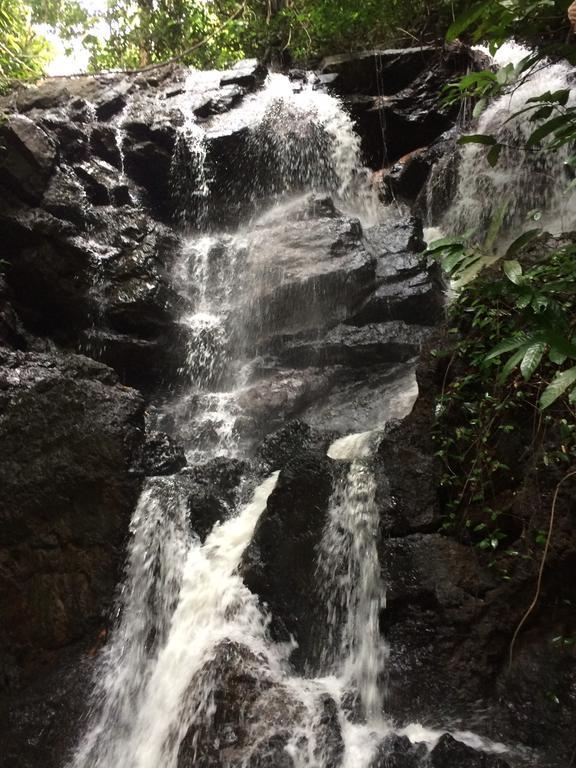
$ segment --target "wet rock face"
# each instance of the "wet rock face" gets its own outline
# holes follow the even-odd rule
[[[57,666],[48,667],[36,673],[32,682],[20,693],[11,693],[9,699],[0,705],[0,741],[2,748],[0,755],[0,768],[39,768],[61,768],[71,756],[80,734],[80,723],[85,715],[87,691],[92,687],[97,646],[102,644],[106,638],[102,637],[89,647],[82,645],[63,650]]]
[[[315,453],[304,453],[288,462],[280,474],[277,485],[268,501],[267,507],[258,524],[252,541],[245,553],[241,570],[246,584],[268,606],[272,619],[271,630],[276,640],[287,641],[292,635],[299,645],[290,658],[292,662],[299,670],[312,663],[318,647],[318,638],[320,610],[316,579],[316,547],[322,535],[332,489],[332,472],[329,460]]]
[[[183,448],[164,432],[152,431],[146,435],[145,442],[141,448],[138,463],[145,476],[172,475],[182,469],[187,463]]]
[[[2,634],[2,660],[4,684],[10,686],[29,676],[57,650],[100,629],[106,624],[105,611],[112,600],[122,560],[122,544],[139,489],[139,479],[130,471],[143,437],[143,400],[137,392],[118,385],[114,371],[89,359],[70,355],[11,352],[4,350],[0,353],[0,402],[2,534],[0,540],[2,563],[1,611],[5,619]]]
[[[257,274],[262,282],[258,292],[247,308],[247,330],[250,335],[294,332],[330,325],[353,314],[354,310],[373,289],[375,273],[375,257],[366,246],[360,222],[341,213],[330,198],[318,198],[313,196],[294,207],[263,217],[250,235],[246,267],[248,275]],[[270,261],[269,244],[272,239],[277,248],[274,260]],[[250,286],[246,285],[246,293],[250,296]],[[255,318],[256,326],[252,327],[251,318]],[[314,253],[314,259],[310,260],[310,253]]]
[[[317,760],[324,756],[326,768],[338,768],[341,762],[343,743],[335,702],[325,694],[319,694],[315,713],[308,712],[292,691],[274,676],[265,659],[247,648],[234,642],[224,642],[217,647],[214,659],[199,673],[205,683],[212,685],[214,708],[212,715],[201,708],[181,745],[178,757],[178,768],[292,768],[296,764],[290,752],[296,750],[305,754],[309,748],[306,733],[311,717],[317,716],[320,726],[315,743],[310,749]],[[294,738],[298,731],[302,732],[300,738]],[[286,749],[291,741],[291,750]]]
[[[430,765],[434,768],[509,768],[509,764],[504,759],[492,754],[479,752],[466,745],[458,741],[448,734],[444,734],[441,738],[432,751],[430,755]]]
[[[184,493],[189,513],[192,531],[204,542],[216,523],[225,520],[233,511],[239,499],[239,486],[248,469],[247,462],[234,459],[222,458],[217,458],[201,465],[187,467],[178,476],[177,481]]]
[[[431,46],[401,50],[374,51],[330,57],[322,62],[322,71],[331,79],[328,87],[343,97],[355,119],[362,142],[364,155],[370,167],[376,170],[384,168],[386,175],[392,175],[385,187],[400,198],[412,202],[425,184],[433,164],[448,146],[442,147],[440,137],[455,126],[458,115],[458,106],[447,107],[442,105],[440,95],[443,85],[468,71],[487,68],[491,65],[487,56],[457,44],[442,50]],[[426,149],[430,145],[437,146],[430,155]],[[384,142],[382,138],[382,124],[385,128]],[[400,167],[394,166],[400,160]]]
[[[428,763],[428,751],[423,744],[415,745],[411,743],[408,737],[395,734],[391,734],[382,743],[378,748],[375,756],[369,768],[422,768]]]

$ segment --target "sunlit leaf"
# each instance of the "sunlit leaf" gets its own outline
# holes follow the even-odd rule
[[[573,366],[572,368],[557,374],[549,385],[545,389],[540,399],[540,405],[542,409],[548,408],[571,387],[576,383],[576,366]]]

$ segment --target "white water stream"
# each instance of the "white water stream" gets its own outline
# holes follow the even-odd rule
[[[327,523],[318,553],[318,581],[327,606],[329,642],[316,677],[297,677],[286,663],[288,647],[272,643],[267,633],[268,617],[237,571],[277,480],[277,472],[257,487],[251,500],[214,528],[203,544],[192,532],[187,501],[172,478],[149,479],[133,517],[124,584],[118,602],[118,621],[99,666],[88,726],[69,768],[177,768],[183,743],[193,755],[191,766],[202,758],[198,733],[209,730],[216,711],[217,664],[223,644],[246,649],[252,667],[290,697],[293,722],[285,750],[295,768],[329,768],[331,758],[320,740],[323,699],[333,697],[344,744],[341,768],[366,768],[382,738],[393,729],[382,709],[388,648],[379,631],[379,614],[385,607],[385,586],[381,582],[377,548],[379,518],[372,462],[380,434],[376,431],[339,439],[330,448],[329,457],[346,468],[334,490]],[[222,232],[212,223],[212,231],[189,234],[174,276],[175,285],[192,308],[180,320],[188,335],[187,393],[165,407],[165,416],[175,423],[191,462],[200,464],[215,456],[241,456],[244,447],[234,427],[242,413],[238,400],[255,362],[250,357],[250,328],[257,324],[238,308],[239,287],[261,289],[263,274],[244,274],[251,227],[243,224],[234,235]],[[207,128],[223,131],[228,123],[250,128],[252,150],[274,165],[276,177],[265,193],[280,205],[284,194],[329,191],[345,211],[361,213],[364,220],[374,220],[375,208],[352,122],[337,99],[307,87],[295,94],[286,78],[272,75],[265,88]],[[205,230],[210,220],[210,175],[206,171],[208,135],[190,118],[183,128],[174,161],[180,187],[190,185],[183,207],[183,222]],[[413,726],[402,731],[415,740],[435,741],[440,734]],[[415,394],[412,380],[402,404],[392,409],[396,418],[410,412]],[[350,694],[358,702],[353,716],[345,703]],[[255,723],[251,725],[257,740],[263,738]],[[263,192],[255,181],[254,197]],[[269,244],[270,260],[275,254],[273,242]]]
[[[493,135],[504,146],[498,161],[493,168],[487,160],[487,147],[479,144],[466,144],[461,151],[456,190],[451,204],[439,221],[428,222],[442,233],[470,233],[481,241],[491,224],[501,216],[503,220],[499,242],[502,248],[523,230],[538,227],[555,234],[576,228],[576,189],[572,186],[568,163],[574,152],[570,144],[551,151],[545,146],[526,149],[527,140],[540,123],[530,122],[530,113],[515,115],[527,106],[527,101],[544,93],[568,89],[570,93],[568,106],[576,105],[576,94],[572,86],[573,70],[568,64],[550,63],[544,66],[540,63],[535,70],[524,75],[488,106],[468,133]],[[496,59],[501,66],[511,63],[516,64],[531,52],[517,45],[503,46]],[[441,175],[428,186],[428,196],[439,193],[433,187],[445,184],[445,178]]]

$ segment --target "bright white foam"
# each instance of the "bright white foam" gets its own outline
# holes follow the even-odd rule
[[[179,547],[168,556],[177,556],[177,561],[167,563],[169,573],[175,568],[179,578],[170,580],[179,585],[178,593],[160,587],[161,611],[151,611],[142,605],[142,585],[138,583],[126,600],[123,619],[112,647],[118,647],[118,654],[112,659],[100,691],[105,706],[81,744],[72,764],[73,768],[175,768],[180,742],[196,717],[209,718],[210,689],[194,689],[195,676],[209,663],[219,642],[228,639],[247,645],[255,652],[267,654],[264,619],[254,595],[245,587],[237,569],[244,550],[252,538],[255,526],[277,481],[278,473],[274,473],[257,488],[252,499],[237,516],[215,527],[203,546],[197,541],[189,541],[187,554]],[[142,532],[152,528],[153,539],[147,548],[166,547],[164,532],[157,519],[162,506],[145,494],[139,508],[141,514],[152,516],[145,526],[135,526],[138,542],[135,537],[132,547],[135,562],[147,557],[140,543]],[[156,654],[150,657],[145,650],[149,635],[158,620],[157,613],[162,617],[163,637]],[[147,588],[150,581],[150,567],[134,566],[134,579],[143,572],[149,576],[143,583]]]

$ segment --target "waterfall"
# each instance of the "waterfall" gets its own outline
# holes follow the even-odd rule
[[[528,150],[524,146],[538,124],[529,120],[530,113],[513,116],[525,107],[528,100],[544,93],[570,89],[569,106],[576,104],[576,97],[571,87],[573,72],[567,64],[549,62],[530,71],[487,107],[469,133],[492,135],[504,145],[499,160],[493,168],[488,162],[486,147],[478,144],[467,144],[462,148],[458,169],[457,183],[452,203],[440,221],[429,222],[445,232],[462,234],[468,232],[481,240],[493,220],[502,217],[502,245],[508,243],[523,229],[538,226],[554,234],[572,229],[576,226],[576,191],[569,186],[570,179],[567,174],[568,162],[573,153],[569,144],[551,152],[545,147]],[[444,178],[434,174],[427,190],[429,195],[441,194]],[[530,52],[510,45],[504,52],[514,61]]]
[[[385,606],[385,591],[381,580],[377,546],[380,511],[375,502],[376,484],[371,465],[372,455],[377,444],[377,433],[370,432],[338,439],[331,447],[327,455],[336,460],[350,462],[346,475],[337,485],[331,501],[329,518],[320,547],[318,569],[320,587],[328,609],[329,643],[324,652],[325,659],[336,673],[343,678],[345,687],[357,690],[363,712],[369,723],[378,722],[382,716],[382,688],[380,678],[383,672],[388,650],[380,634],[379,623],[380,612]]]
[[[317,586],[325,604],[327,644],[316,667],[299,676],[287,663],[292,644],[271,641],[267,610],[242,582],[240,563],[278,481],[278,472],[262,480],[247,503],[238,503],[227,518],[216,523],[203,543],[194,531],[185,475],[148,479],[133,516],[123,585],[118,598],[116,624],[98,666],[88,725],[68,768],[178,768],[184,753],[187,765],[236,767],[240,764],[220,757],[222,750],[233,749],[235,734],[215,744],[212,735],[222,702],[218,700],[222,658],[239,667],[238,680],[255,680],[265,702],[275,704],[277,732],[267,733],[267,720],[243,722],[253,753],[271,738],[282,765],[294,768],[368,768],[380,741],[396,729],[383,708],[388,647],[380,631],[380,615],[387,605],[378,552],[380,510],[376,500],[375,456],[384,422],[371,431],[334,440],[328,452],[337,476],[317,557]],[[180,103],[185,117],[172,158],[172,187],[183,243],[173,274],[173,285],[182,302],[181,327],[186,349],[181,374],[183,386],[160,410],[156,425],[174,429],[185,448],[189,463],[202,473],[213,459],[246,458],[252,446],[242,427],[247,420],[245,394],[253,372],[262,366],[261,341],[272,332],[299,333],[298,312],[323,315],[327,299],[312,290],[307,306],[270,308],[271,297],[281,290],[291,265],[283,252],[282,225],[311,194],[332,196],[341,210],[371,224],[378,216],[374,194],[361,161],[360,140],[339,99],[305,84],[295,89],[286,77],[273,74],[262,89],[245,97],[238,106],[201,124],[193,116],[188,85]],[[240,155],[242,189],[219,187],[212,156],[215,138],[233,126],[244,137]],[[383,411],[387,418],[401,418],[410,412],[418,391],[413,375],[392,389]],[[238,193],[249,214],[225,221],[222,210]],[[397,732],[432,744],[441,734],[412,725]],[[210,90],[218,75],[192,72],[188,84],[201,80]],[[326,737],[326,720],[334,718],[342,744]],[[299,258],[313,271],[315,254],[300,247]],[[276,763],[251,762],[243,755],[241,768],[276,767]],[[343,236],[358,234],[359,224],[353,221]],[[207,742],[216,750],[216,758],[201,753]],[[305,218],[298,237],[309,235]]]
[[[216,527],[203,546],[187,532],[186,515],[179,509],[171,526],[165,515],[171,509],[151,487],[145,490],[135,514],[126,583],[121,603],[121,619],[104,665],[104,676],[100,685],[101,712],[85,737],[72,763],[79,768],[171,768],[176,765],[180,742],[195,716],[208,717],[210,689],[200,685],[196,707],[191,706],[189,689],[194,679],[210,661],[212,653],[220,640],[236,638],[265,653],[264,634],[265,623],[256,599],[246,588],[237,572],[239,561],[277,480],[277,472],[257,487],[252,499],[237,516]]]
[[[132,520],[124,583],[117,604],[117,623],[99,666],[88,726],[69,768],[177,768],[180,749],[191,750],[193,762],[203,757],[197,753],[197,738],[202,729],[208,732],[216,710],[216,658],[227,643],[246,649],[258,674],[274,682],[292,703],[293,721],[284,751],[295,767],[321,768],[330,764],[330,748],[321,741],[325,702],[334,699],[346,743],[347,766],[367,764],[376,737],[360,748],[360,732],[369,727],[350,723],[341,703],[348,686],[358,690],[368,719],[380,722],[381,703],[378,677],[386,650],[377,630],[379,609],[383,606],[375,541],[377,526],[373,476],[363,457],[352,460],[347,480],[334,491],[330,527],[320,558],[330,585],[332,561],[348,571],[349,581],[339,589],[338,617],[334,609],[333,622],[344,622],[340,651],[335,651],[329,676],[305,679],[294,675],[286,664],[287,648],[268,639],[266,613],[244,585],[237,568],[277,480],[277,472],[256,488],[252,500],[214,528],[203,545],[192,531],[186,496],[177,477],[149,479]],[[172,183],[177,213],[184,230],[184,244],[172,278],[185,308],[180,321],[188,349],[182,373],[187,382],[184,392],[165,405],[158,422],[171,421],[184,444],[189,461],[201,465],[212,457],[242,456],[247,447],[236,427],[242,416],[241,395],[253,367],[258,364],[258,342],[271,320],[262,295],[282,285],[285,266],[271,258],[275,245],[262,239],[261,223],[280,222],[292,210],[294,194],[331,193],[345,210],[360,212],[366,221],[375,216],[374,199],[360,157],[359,139],[340,101],[307,85],[295,93],[287,77],[272,75],[263,89],[204,129],[187,112],[172,159]],[[248,128],[247,151],[255,172],[246,178],[246,198],[258,208],[259,219],[242,221],[234,233],[215,226],[209,131],[224,130],[229,119]],[[336,541],[336,526],[347,524],[347,540]],[[340,458],[348,461],[348,448]],[[193,732],[192,744],[184,740]],[[366,622],[371,626],[365,641]]]

